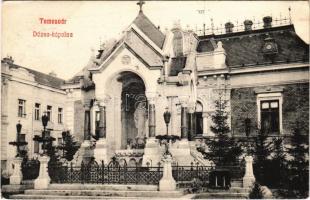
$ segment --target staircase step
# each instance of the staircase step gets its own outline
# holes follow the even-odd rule
[[[50,184],[48,189],[51,190],[103,190],[130,191],[158,191],[158,185],[130,185],[112,184]]]
[[[27,190],[25,191],[25,195],[33,195],[44,196],[49,195],[49,196],[53,195],[66,197],[67,196],[92,196],[90,197],[97,196],[118,197],[170,197],[180,197],[184,194],[183,193],[182,191],[169,191],[165,192],[155,191],[124,191],[118,190],[120,191],[112,190],[56,190],[49,189],[45,190]]]
[[[248,197],[248,193],[241,193],[225,192],[217,192],[215,193],[209,192],[205,193],[201,193],[194,196],[193,199],[247,199]]]
[[[21,194],[17,195],[12,195],[11,194],[10,199],[143,199],[143,200],[146,198],[144,197],[121,197],[103,196],[68,196],[50,195],[43,195],[45,196],[39,195],[30,195]],[[148,197],[148,199],[158,199],[158,197]],[[169,197],[168,197],[164,199],[169,199]],[[178,196],[177,198],[179,198]],[[172,199],[171,197],[170,199]]]

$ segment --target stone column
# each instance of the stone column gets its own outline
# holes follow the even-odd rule
[[[181,139],[176,145],[172,145],[170,149],[170,151],[173,157],[177,162],[180,165],[188,165],[193,161],[193,157],[190,154],[190,147],[188,139],[188,129],[187,122],[188,124],[187,117],[188,98],[189,100],[188,96],[180,96],[179,98],[181,105]]]
[[[181,107],[181,139],[187,139],[188,137],[188,133],[187,118],[187,106],[186,108],[183,104]]]
[[[151,102],[153,101],[149,101],[149,107],[148,105],[149,109],[148,108],[149,112],[149,137],[155,137],[156,133],[155,130],[156,126],[155,113],[155,104]]]
[[[174,179],[172,175],[172,169],[171,162],[172,164],[172,159],[171,155],[165,155],[164,159],[163,160],[164,164],[163,169],[163,176],[160,181],[159,184],[159,191],[172,191],[176,190],[176,181]]]
[[[203,112],[202,114],[203,122],[203,136],[209,136],[208,129],[208,113],[207,112]]]
[[[10,177],[10,184],[13,185],[20,185],[23,177],[21,169],[22,158],[18,157],[17,157],[13,159],[14,169],[13,168],[13,173]]]
[[[47,189],[49,185],[50,181],[50,178],[48,172],[48,163],[50,159],[49,157],[44,155],[45,156],[39,157],[40,164],[39,175],[37,179],[35,179],[34,184],[34,189]]]
[[[90,146],[90,136],[91,138],[90,131],[90,106],[91,108],[90,104],[84,104],[84,110],[85,108],[84,117],[84,142],[82,144],[83,147],[87,147]]]
[[[93,151],[90,140],[91,139],[90,126],[91,122],[90,119],[90,111],[91,107],[89,102],[88,102],[84,104],[84,110],[85,108],[84,114],[85,118],[84,119],[84,140],[79,150],[77,151],[75,156],[73,157],[77,157],[76,162],[77,165],[79,165],[83,162],[82,161],[85,163],[88,163],[93,156]]]
[[[155,127],[156,129],[155,101],[156,93],[154,92],[146,92],[146,98],[147,96],[149,106],[148,109],[149,117],[148,115],[149,123],[149,138],[147,139],[144,151],[142,166],[146,166],[146,163],[152,163],[153,166],[157,166],[157,163],[160,162],[161,157],[159,144],[157,140],[158,139],[155,139],[156,134]]]
[[[108,150],[106,138],[106,115],[106,107],[110,99],[109,97],[106,97],[102,99],[97,101],[97,103],[99,107],[100,112],[99,131],[99,139],[96,143],[96,147],[94,150],[94,155],[95,159],[97,162],[101,162],[103,160],[104,162],[108,162],[109,161],[108,154]]]
[[[252,187],[255,181],[255,178],[253,172],[253,157],[251,156],[246,156],[245,159],[246,164],[245,169],[245,174],[243,178],[243,187],[246,188]]]
[[[106,138],[106,107],[102,105],[99,105],[100,114],[99,125],[99,138]]]
[[[188,140],[189,140],[195,136],[197,135],[195,135],[194,122],[195,124],[194,120],[194,116],[195,108],[194,106],[190,106],[192,107],[188,107],[188,114],[189,120],[188,118],[189,123],[188,134],[188,138],[187,136]]]

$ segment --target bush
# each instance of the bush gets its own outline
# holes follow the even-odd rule
[[[34,159],[28,160],[30,159],[26,158],[24,159],[23,160],[21,166],[23,176],[23,180],[31,180],[36,179],[39,175],[40,162],[36,159]]]
[[[249,195],[249,198],[252,199],[263,199],[263,195],[260,184],[258,184],[257,181],[254,185],[254,186],[251,191]]]

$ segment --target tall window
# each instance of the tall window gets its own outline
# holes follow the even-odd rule
[[[99,136],[99,129],[100,115],[100,111],[96,111],[95,122],[95,132],[96,136]]]
[[[279,133],[279,101],[277,100],[267,100],[265,101],[261,101],[261,131],[265,133]]]
[[[39,153],[39,142],[38,141],[34,141],[34,153]]]
[[[35,117],[34,115],[35,120],[40,120],[40,104],[39,103],[35,103]]]
[[[178,31],[174,33],[173,42],[173,47],[174,53],[176,57],[181,56],[183,56],[183,36],[181,31]]]
[[[62,108],[58,108],[58,123],[61,124],[63,123],[63,109]]]
[[[18,99],[18,117],[26,117],[26,100],[20,99]]]
[[[52,121],[52,106],[49,106],[48,104],[47,109],[47,114],[49,121]]]

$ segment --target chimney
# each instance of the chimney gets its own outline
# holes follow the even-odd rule
[[[272,17],[271,16],[267,16],[263,18],[264,26],[262,27],[267,28],[271,28],[272,26]]]
[[[7,63],[8,64],[13,64],[14,62],[13,58],[11,57],[13,56],[8,56],[4,58],[3,57],[3,62]]]
[[[253,22],[250,20],[245,20],[244,23],[244,30],[247,31],[251,31],[252,29]]]
[[[234,26],[231,22],[227,22],[226,24],[225,22],[225,27],[226,33],[230,33],[233,32],[233,28]]]

